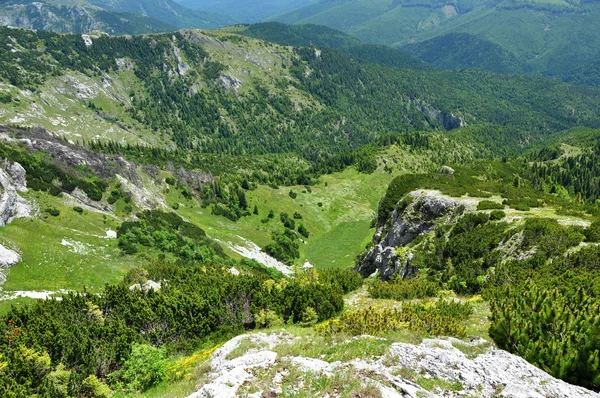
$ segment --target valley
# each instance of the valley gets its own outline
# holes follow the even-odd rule
[[[506,70],[442,70],[392,48],[367,44],[327,27],[264,24],[127,36],[66,33],[0,27],[0,222],[0,331],[0,395],[8,397],[332,397],[517,396],[525,391],[543,396],[596,397],[600,388],[598,353],[600,218],[600,97],[596,89],[525,74],[502,75]],[[349,7],[356,18],[373,18],[366,6],[340,2],[309,4],[309,10]],[[447,19],[459,18],[444,7]],[[477,47],[463,35],[467,48]],[[504,57],[510,69],[514,58]]]

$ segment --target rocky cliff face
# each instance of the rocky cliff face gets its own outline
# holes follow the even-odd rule
[[[396,254],[396,248],[410,243],[420,235],[432,231],[439,223],[447,221],[462,211],[461,200],[441,196],[437,196],[427,191],[418,191],[409,194],[399,203],[389,219],[384,224],[379,226],[373,240],[374,246],[370,248],[356,269],[362,275],[366,277],[378,271],[384,281],[388,279],[397,272],[402,277],[409,277],[417,271],[411,266],[412,254],[408,253],[401,256]]]

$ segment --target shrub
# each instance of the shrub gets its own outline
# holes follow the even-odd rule
[[[585,229],[584,233],[586,240],[586,242],[600,242],[600,221],[594,221],[589,227]]]
[[[51,215],[55,217],[59,216],[61,211],[55,208],[48,208],[44,211]]]
[[[319,271],[318,278],[321,283],[339,287],[345,295],[346,294],[356,290],[362,286],[364,279],[359,273],[349,269],[341,269],[340,268],[327,270]]]
[[[256,327],[261,328],[271,328],[280,327],[284,325],[283,319],[274,311],[261,309],[255,316]]]
[[[76,206],[72,208],[74,209],[73,210],[76,212],[81,214],[84,211],[83,208],[79,207],[80,206]]]
[[[310,234],[306,229],[304,225],[302,224],[300,224],[298,228],[298,233],[300,233],[304,238],[308,239]]]
[[[289,193],[290,198],[295,199],[297,198],[297,193],[292,190],[290,190]]]
[[[376,281],[369,288],[369,294],[374,298],[398,300],[402,300],[418,298],[435,297],[440,289],[440,284],[423,279],[399,279],[395,281],[387,282]]]
[[[165,180],[166,184],[173,186],[176,184],[176,181],[174,177],[170,176],[168,177],[166,177]]]
[[[489,334],[499,347],[520,356],[554,376],[568,382],[594,389],[600,388],[600,362],[598,358],[600,350],[600,299],[589,296],[582,288],[568,292],[561,292],[556,288],[541,288],[531,282],[520,286],[509,287],[494,294],[490,302],[491,310]]]
[[[367,334],[372,335],[381,335],[391,331],[406,329],[431,335],[464,336],[466,332],[466,327],[460,323],[466,319],[465,315],[472,313],[472,305],[466,304],[442,301],[431,304],[404,304],[401,309],[379,308],[370,307],[354,312],[344,314],[338,319],[329,321],[316,327],[317,331],[326,335],[346,333],[354,336]]]
[[[481,201],[480,201],[477,207],[477,210],[500,210],[504,209],[504,205],[496,202],[485,200]]]
[[[95,375],[91,375],[83,380],[81,389],[84,396],[92,398],[107,398],[111,396],[112,392],[108,386],[100,381]]]
[[[118,371],[111,373],[108,377],[111,384],[120,389],[142,392],[153,386],[154,386],[165,380],[167,373],[166,349],[158,349],[148,345],[142,344],[134,344],[129,358]]]
[[[504,219],[506,217],[506,213],[504,211],[500,210],[493,210],[490,214],[490,220],[493,221]]]
[[[307,306],[302,313],[302,315],[300,325],[303,326],[311,326],[315,325],[318,321],[318,315],[314,308]]]

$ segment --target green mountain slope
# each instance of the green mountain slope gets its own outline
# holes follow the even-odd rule
[[[451,4],[434,1],[423,2],[379,0],[369,2],[358,0],[323,1],[279,16],[275,20],[287,23],[305,23],[322,24],[351,34],[366,42],[390,45],[397,47],[408,46],[414,49],[422,42],[427,50],[414,50],[414,54],[424,51],[424,59],[432,59],[437,51],[443,54],[464,54],[456,57],[443,56],[435,62],[446,68],[462,68],[466,65],[493,70],[495,56],[501,56],[500,62],[509,64],[502,68],[511,72],[516,68],[512,64],[518,61],[516,70],[564,78],[571,71],[584,64],[594,61],[598,57],[599,39],[594,33],[599,28],[600,2],[588,2],[579,4],[564,2],[546,3],[530,1],[525,2],[462,1]],[[466,40],[475,45],[474,52],[465,51]]]
[[[402,51],[417,57],[436,67],[444,69],[459,69],[480,68],[497,73],[515,74],[523,71],[523,65],[518,58],[498,45],[486,40],[478,38],[472,35],[461,33],[450,33],[445,35],[421,42],[407,45],[402,47]]]
[[[312,161],[326,154],[337,154],[385,134],[424,130],[454,129],[461,126],[492,125],[509,127],[534,138],[577,125],[596,127],[600,121],[595,111],[600,100],[596,91],[566,85],[535,77],[508,77],[482,72],[443,72],[395,67],[378,48],[360,48],[359,58],[347,52],[335,50],[294,49],[223,32],[184,31],[173,35],[137,36],[133,38],[94,36],[85,41],[81,37],[3,29],[0,33],[6,38],[0,74],[8,100],[0,118],[4,123],[39,124],[51,130],[60,130],[68,138],[109,139],[124,143],[159,143],[209,153],[249,154],[294,153]],[[39,48],[40,39],[47,45]]]

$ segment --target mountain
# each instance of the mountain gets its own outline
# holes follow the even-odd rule
[[[180,4],[190,9],[207,11],[225,15],[240,22],[247,23],[259,22],[288,11],[305,6],[316,0],[269,0],[265,1],[247,0],[180,0]]]
[[[435,64],[449,69],[475,67],[498,71],[495,65],[496,57],[500,57],[501,70],[540,74],[564,79],[581,65],[593,62],[598,58],[599,38],[591,32],[599,28],[600,14],[600,3],[594,1],[578,3],[572,2],[547,3],[532,1],[461,1],[451,4],[435,1],[422,2],[378,0],[370,2],[355,0],[337,0],[333,1],[323,1],[277,16],[274,20],[291,24],[322,24],[351,34],[366,42],[407,48],[413,54],[423,53],[423,59],[435,59]]]
[[[176,27],[148,17],[143,15],[127,13],[113,13],[94,6],[84,4],[76,5],[66,5],[47,3],[25,3],[4,5],[0,6],[0,25],[21,27],[31,29],[47,30],[62,33],[88,33],[98,29],[111,34],[131,34],[163,32],[176,30]]]
[[[188,10],[177,4],[168,0],[160,1],[147,0],[139,1],[127,1],[113,2],[96,0],[88,2],[76,2],[53,0],[36,2],[29,0],[10,0],[0,5],[0,25],[21,27],[31,29],[41,29],[64,33],[87,33],[98,30],[113,34],[128,34],[151,33],[173,31],[182,27],[191,27],[214,28],[232,23],[228,18],[204,12]]]
[[[125,12],[145,15],[151,18],[182,28],[201,28],[210,29],[234,23],[235,19],[210,12],[195,10],[191,10],[171,0],[87,0],[92,4],[107,10],[114,12]]]
[[[63,34],[0,26],[0,335],[0,397],[158,397],[313,396],[318,397],[523,396],[598,397],[600,389],[600,316],[600,91],[539,76],[492,73],[481,69],[441,70],[394,48],[359,42],[346,34],[321,26],[287,26],[268,24],[232,26],[216,30],[180,29],[174,32],[137,35]],[[490,60],[511,60],[489,44],[459,38]]]

